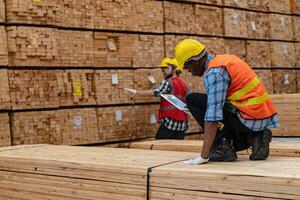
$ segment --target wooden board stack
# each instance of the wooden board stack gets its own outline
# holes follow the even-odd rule
[[[43,70],[8,70],[9,84],[9,94],[11,98],[11,105],[13,110],[18,109],[25,109],[48,108],[59,107],[60,103],[59,104],[57,81],[57,75],[61,71],[53,70],[49,71]]]
[[[63,70],[65,71],[59,70],[61,71],[56,72],[57,80],[58,95],[60,103],[60,106],[87,105],[96,105],[96,94],[95,75],[94,70]]]
[[[210,19],[222,19],[222,9],[218,7],[207,6],[203,5],[191,4],[179,4],[175,2],[165,2],[164,7],[166,12],[165,15],[165,24],[167,33],[187,33],[213,35],[222,35],[222,29],[223,27],[222,20],[217,20],[211,24],[201,23]],[[186,18],[187,14],[190,17]]]
[[[125,93],[124,88],[134,88],[133,79],[133,71],[129,70],[101,70],[99,71],[95,71],[95,75],[96,97],[96,101],[98,105],[112,104],[129,103],[133,103],[133,96]]]
[[[196,152],[200,153],[203,147],[203,140],[186,140],[182,141],[176,140],[148,140],[146,141],[142,141],[132,142],[128,148],[138,149],[153,150],[168,151],[191,152]],[[270,156],[276,156],[295,157],[299,157],[300,151],[299,145],[300,141],[293,138],[274,138],[270,144]],[[240,155],[251,155],[251,149],[237,152],[239,156]]]
[[[278,136],[300,136],[300,129],[299,125],[300,121],[300,117],[299,113],[300,107],[299,100],[300,102],[300,95],[298,94],[277,94],[279,95],[274,95],[272,96],[272,100],[275,105],[276,109],[278,113],[280,123],[280,127],[275,129],[273,129],[273,135]]]
[[[10,146],[11,144],[11,139],[9,123],[9,115],[6,113],[0,113],[0,147],[6,146]]]
[[[257,198],[262,199],[275,198],[296,199],[300,198],[299,187],[299,172],[300,160],[296,157],[273,157],[268,160],[255,162],[255,170],[253,170],[254,163],[245,158],[240,159],[240,162],[226,163],[214,163],[198,166],[187,166],[182,161],[198,154],[196,153],[161,151],[151,151],[127,149],[89,147],[77,147],[42,145],[30,146],[3,148],[0,153],[0,157],[3,162],[0,163],[0,173],[1,181],[0,185],[2,198],[41,199],[109,199],[113,200],[122,199],[126,200],[133,199],[145,199],[148,193],[148,198],[157,200],[166,199],[193,199],[199,197],[207,199],[253,199]],[[150,167],[154,167],[148,175],[149,178],[147,182],[147,171]]]
[[[90,144],[100,142],[102,141],[101,135],[99,134],[97,129],[98,121],[96,112],[96,108],[88,108],[82,109],[63,109],[59,111],[59,118],[61,129],[61,135],[62,139],[61,144],[71,145],[86,144]]]
[[[0,91],[0,109],[3,110],[7,110],[11,109],[11,98],[9,90],[9,85],[8,74],[7,69],[0,69],[0,86],[1,84]]]
[[[288,93],[300,91],[300,81],[299,70],[295,69],[300,67],[299,2],[294,0],[266,1],[256,0],[192,0],[178,1],[134,0],[130,1],[100,0],[54,0],[50,2],[38,0],[0,0],[0,66],[6,66],[0,72],[1,82],[0,109],[12,111],[11,120],[18,120],[10,125],[16,137],[14,144],[33,143],[49,141],[49,143],[79,144],[81,139],[83,144],[97,142],[113,141],[153,135],[156,124],[147,125],[149,121],[149,114],[156,109],[158,99],[141,97],[126,94],[122,88],[148,89],[152,87],[146,76],[150,74],[157,78],[157,82],[163,79],[159,70],[149,73],[146,69],[157,68],[163,56],[174,57],[174,49],[177,42],[188,37],[196,39],[204,43],[209,53],[216,54],[234,54],[244,59],[254,68],[270,93]],[[72,136],[72,125],[66,125],[62,133],[63,126],[58,123],[57,134],[49,121],[73,120],[73,114],[83,112],[82,120],[91,118],[86,113],[85,107],[92,108],[91,115],[110,116],[110,121],[115,122],[115,111],[124,108],[125,123],[119,122],[120,132],[112,133],[115,128],[101,125],[102,121],[99,116],[96,124],[90,119],[93,129],[90,141],[83,134],[79,130]],[[183,72],[181,76],[193,92],[204,92],[202,79]],[[29,122],[33,117],[27,109],[38,109],[35,114],[41,116],[32,124],[39,124],[38,128],[34,126],[23,127],[21,121]],[[133,114],[141,117],[137,121],[138,127],[126,127],[127,120],[131,122]],[[198,131],[200,126],[193,120],[189,131]],[[64,119],[60,119],[51,113],[65,111]],[[36,140],[30,136],[24,138],[34,130],[38,132]],[[218,19],[211,23],[203,23],[212,19]],[[125,131],[132,131],[126,137]],[[144,114],[138,113],[144,109]],[[113,122],[108,126],[115,126]],[[107,129],[109,133],[102,132]]]
[[[249,65],[253,68],[271,68],[271,53],[270,42],[262,41],[250,41],[250,40],[246,42],[246,60]],[[276,59],[275,56],[274,59]]]
[[[293,70],[274,70],[272,71],[274,86],[274,92],[275,94],[288,93],[295,93],[297,92],[296,75]]]
[[[4,66],[8,65],[8,54],[7,41],[6,32],[4,26],[0,26],[0,66]]]
[[[160,69],[139,69],[133,71],[133,77],[134,89],[139,90],[150,90],[154,87],[159,85],[164,79],[162,73]],[[160,97],[154,97],[137,95],[137,96],[134,97],[134,102],[158,102],[160,101]],[[155,79],[156,83],[152,83],[149,79],[152,77]]]

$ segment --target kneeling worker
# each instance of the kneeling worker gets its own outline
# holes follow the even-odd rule
[[[156,87],[151,90],[144,90],[140,91],[132,90],[132,94],[133,93],[137,95],[150,96],[160,97],[161,94],[172,94],[178,98],[185,102],[185,98],[187,94],[187,88],[186,84],[179,76],[181,72],[177,70],[177,59],[164,58],[161,63],[160,66],[165,79],[161,83],[158,87]],[[178,109],[171,104],[166,100],[161,97],[161,101],[160,105],[159,116],[160,126],[156,135],[156,139],[174,139],[183,140],[185,131],[188,129],[188,119],[186,113]]]
[[[204,83],[207,94],[195,93],[189,94],[186,99],[187,105],[190,111],[199,124],[204,130],[204,142],[201,155],[185,162],[187,164],[201,164],[210,161],[233,161],[237,159],[236,152],[251,147],[252,153],[249,158],[251,160],[265,160],[269,155],[269,144],[272,137],[272,132],[268,129],[280,126],[279,125],[277,114],[274,106],[266,90],[255,73],[248,64],[236,56],[232,55],[212,55],[207,53],[203,44],[193,39],[185,39],[176,46],[175,52],[178,63],[178,67],[186,69],[196,76],[204,76]],[[219,131],[218,127],[219,122],[223,123],[224,127]]]

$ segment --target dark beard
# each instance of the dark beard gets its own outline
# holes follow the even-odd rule
[[[172,77],[174,75],[171,74],[165,77],[166,80]]]

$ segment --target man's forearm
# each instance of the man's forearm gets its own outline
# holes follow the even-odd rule
[[[214,139],[215,139],[218,127],[218,123],[220,122],[205,122],[204,127],[204,141],[202,150],[201,155],[204,158],[208,158],[210,150],[212,146]]]
[[[139,90],[141,91],[137,91],[137,95],[146,96],[154,96],[154,94],[153,90]]]

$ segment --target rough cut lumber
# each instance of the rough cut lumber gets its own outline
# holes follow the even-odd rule
[[[0,22],[5,22],[5,4],[4,0],[0,0]]]
[[[97,129],[97,123],[96,108],[86,108],[84,109],[71,109],[59,110],[58,112],[61,129],[60,128],[62,139],[61,144],[72,145],[97,143],[102,141],[101,135],[98,134]],[[104,120],[106,119],[101,119]]]
[[[11,98],[9,90],[8,69],[0,69],[0,102],[0,109],[7,110],[11,109]]]
[[[288,13],[288,15],[291,11],[291,9],[290,0],[279,0],[273,1],[275,0],[270,0],[268,1],[269,5],[269,10],[273,12]]]
[[[218,5],[223,5],[223,1],[221,0],[181,0],[185,2],[201,3],[207,4]]]
[[[250,9],[262,11],[268,11],[269,9],[269,1],[271,0],[248,0],[248,8]]]
[[[0,26],[0,66],[4,66],[8,65],[8,53],[7,40],[7,36],[6,31],[4,26]]]
[[[271,71],[269,70],[254,70],[257,75],[269,94],[273,94],[274,92],[273,76]]]
[[[145,138],[154,137],[156,134],[158,130],[159,126],[159,117],[158,119],[159,104],[155,104],[157,105],[151,105],[141,106],[143,105],[138,106],[134,106],[133,110],[134,108],[135,115],[131,117],[135,118],[136,134],[136,138]]]
[[[296,93],[297,89],[296,78],[296,74],[292,71],[294,70],[272,70],[273,80],[274,88],[274,92],[275,94],[288,93]]]
[[[268,39],[270,35],[270,24],[269,15],[265,13],[252,12],[248,12],[247,14],[248,22],[248,38],[263,39]]]
[[[273,68],[279,67],[284,68],[291,68],[295,67],[296,58],[295,57],[295,48],[293,43],[289,42],[271,42],[270,47],[271,45],[271,64]]]
[[[134,41],[132,45],[132,59],[131,57],[132,62],[132,66],[136,68],[143,67],[156,67],[164,56],[164,45],[163,47],[164,40],[163,36],[157,35],[139,35],[135,34],[134,36],[133,34],[134,40]]]
[[[272,95],[272,100],[275,105],[276,109],[277,110],[280,124],[280,127],[272,130],[273,131],[273,135],[278,136],[300,136],[300,130],[299,126],[300,120],[300,114],[299,116],[300,106],[299,102],[300,100],[300,95],[298,94],[278,94],[276,95]]]
[[[61,138],[61,130],[59,118],[59,112],[53,111],[37,111],[33,112],[19,112],[11,114],[11,135],[12,145],[29,144],[36,144],[40,143],[53,144],[61,144],[62,139]]]
[[[246,53],[246,44],[244,40],[230,39],[224,39],[224,44],[223,48],[224,48],[221,52],[221,53],[226,54],[230,54],[235,55],[243,59],[245,59]]]
[[[223,1],[225,6],[230,6],[234,7],[247,8],[248,4],[248,0],[226,0],[228,1]]]
[[[202,149],[203,145],[203,140],[185,140],[181,141],[177,140],[149,140],[147,141],[140,141],[134,142],[130,144],[129,148],[138,149],[154,150],[169,151],[192,152],[196,152],[200,153]],[[296,157],[299,157],[300,153],[300,142],[299,138],[272,138],[272,142],[270,144],[270,156]],[[238,152],[239,155],[251,155],[251,149],[243,151]]]
[[[269,15],[270,23],[270,39],[288,40],[292,41],[293,39],[293,20],[292,22],[293,17],[292,16],[276,14],[271,14]],[[277,2],[275,1],[270,1],[273,2]]]
[[[84,105],[96,105],[96,94],[95,75],[94,70],[63,70],[56,72],[57,80],[58,95],[60,106]],[[100,85],[97,87],[101,87]]]
[[[296,59],[295,62],[296,62],[295,66],[296,68],[300,68],[300,42],[296,42],[295,44],[294,42],[295,54]]]
[[[133,107],[134,106],[123,106],[121,107],[117,107],[97,108],[98,132],[98,133],[104,141],[116,141],[134,139],[136,138],[136,131],[137,129],[136,124],[135,111]]]
[[[248,27],[247,12],[242,10],[232,9],[224,8],[224,32],[225,36],[238,37],[248,38]]]
[[[1,148],[0,157],[3,162],[0,163],[1,189],[1,196],[7,196],[15,198],[36,199],[109,199],[113,200],[122,199],[126,200],[135,199],[145,199],[147,182],[146,176],[148,167],[162,165],[151,170],[149,182],[150,199],[193,199],[198,198],[217,199],[264,199],[271,198],[296,199],[300,198],[299,187],[299,172],[300,160],[297,156],[292,158],[280,157],[272,157],[265,161],[250,162],[247,158],[242,158],[239,162],[225,163],[214,163],[198,166],[189,166],[182,163],[182,159],[187,159],[199,153],[194,153],[162,151],[151,151],[127,149],[89,147],[79,147],[39,145],[35,146],[25,146],[10,148]]]
[[[250,40],[246,41],[246,61],[251,67],[260,68],[271,68],[271,53],[270,42],[263,41],[259,41]]]
[[[10,146],[11,144],[10,125],[9,127],[9,117],[8,113],[0,113],[0,147],[6,146]]]
[[[150,90],[154,87],[158,87],[164,79],[163,75],[160,68],[155,68],[157,69],[142,69],[134,70],[133,73],[133,79],[134,89],[139,90]],[[160,102],[160,98],[158,97],[154,97],[154,93],[153,96],[153,97],[144,96],[140,95],[135,95],[134,98],[134,102]],[[156,82],[155,84],[152,84],[148,78],[149,76],[154,78]]]
[[[297,93],[300,93],[300,71],[299,70],[295,70],[297,83]]]
[[[296,14],[300,14],[300,1],[296,0],[290,0],[291,8],[291,12]]]
[[[217,35],[222,35],[223,31],[222,30],[223,26],[222,21],[222,9],[218,7],[207,6],[203,5],[191,4],[181,4],[177,2],[164,2],[165,18],[165,22],[166,32],[177,33],[185,33]],[[214,23],[208,24],[203,22],[210,19],[217,19]]]
[[[128,94],[124,91],[124,88],[132,88],[134,87],[133,82],[133,71],[131,70],[96,70],[95,73],[96,98],[96,101],[98,105],[114,104],[127,103],[133,103],[133,96]]]
[[[300,16],[293,16],[293,20],[294,36],[294,40],[299,41],[300,41]]]
[[[9,94],[11,98],[11,103],[12,109],[24,109],[47,108],[57,108],[60,104],[58,96],[57,78],[57,74],[62,73],[62,71],[56,70],[8,70],[9,84]]]

